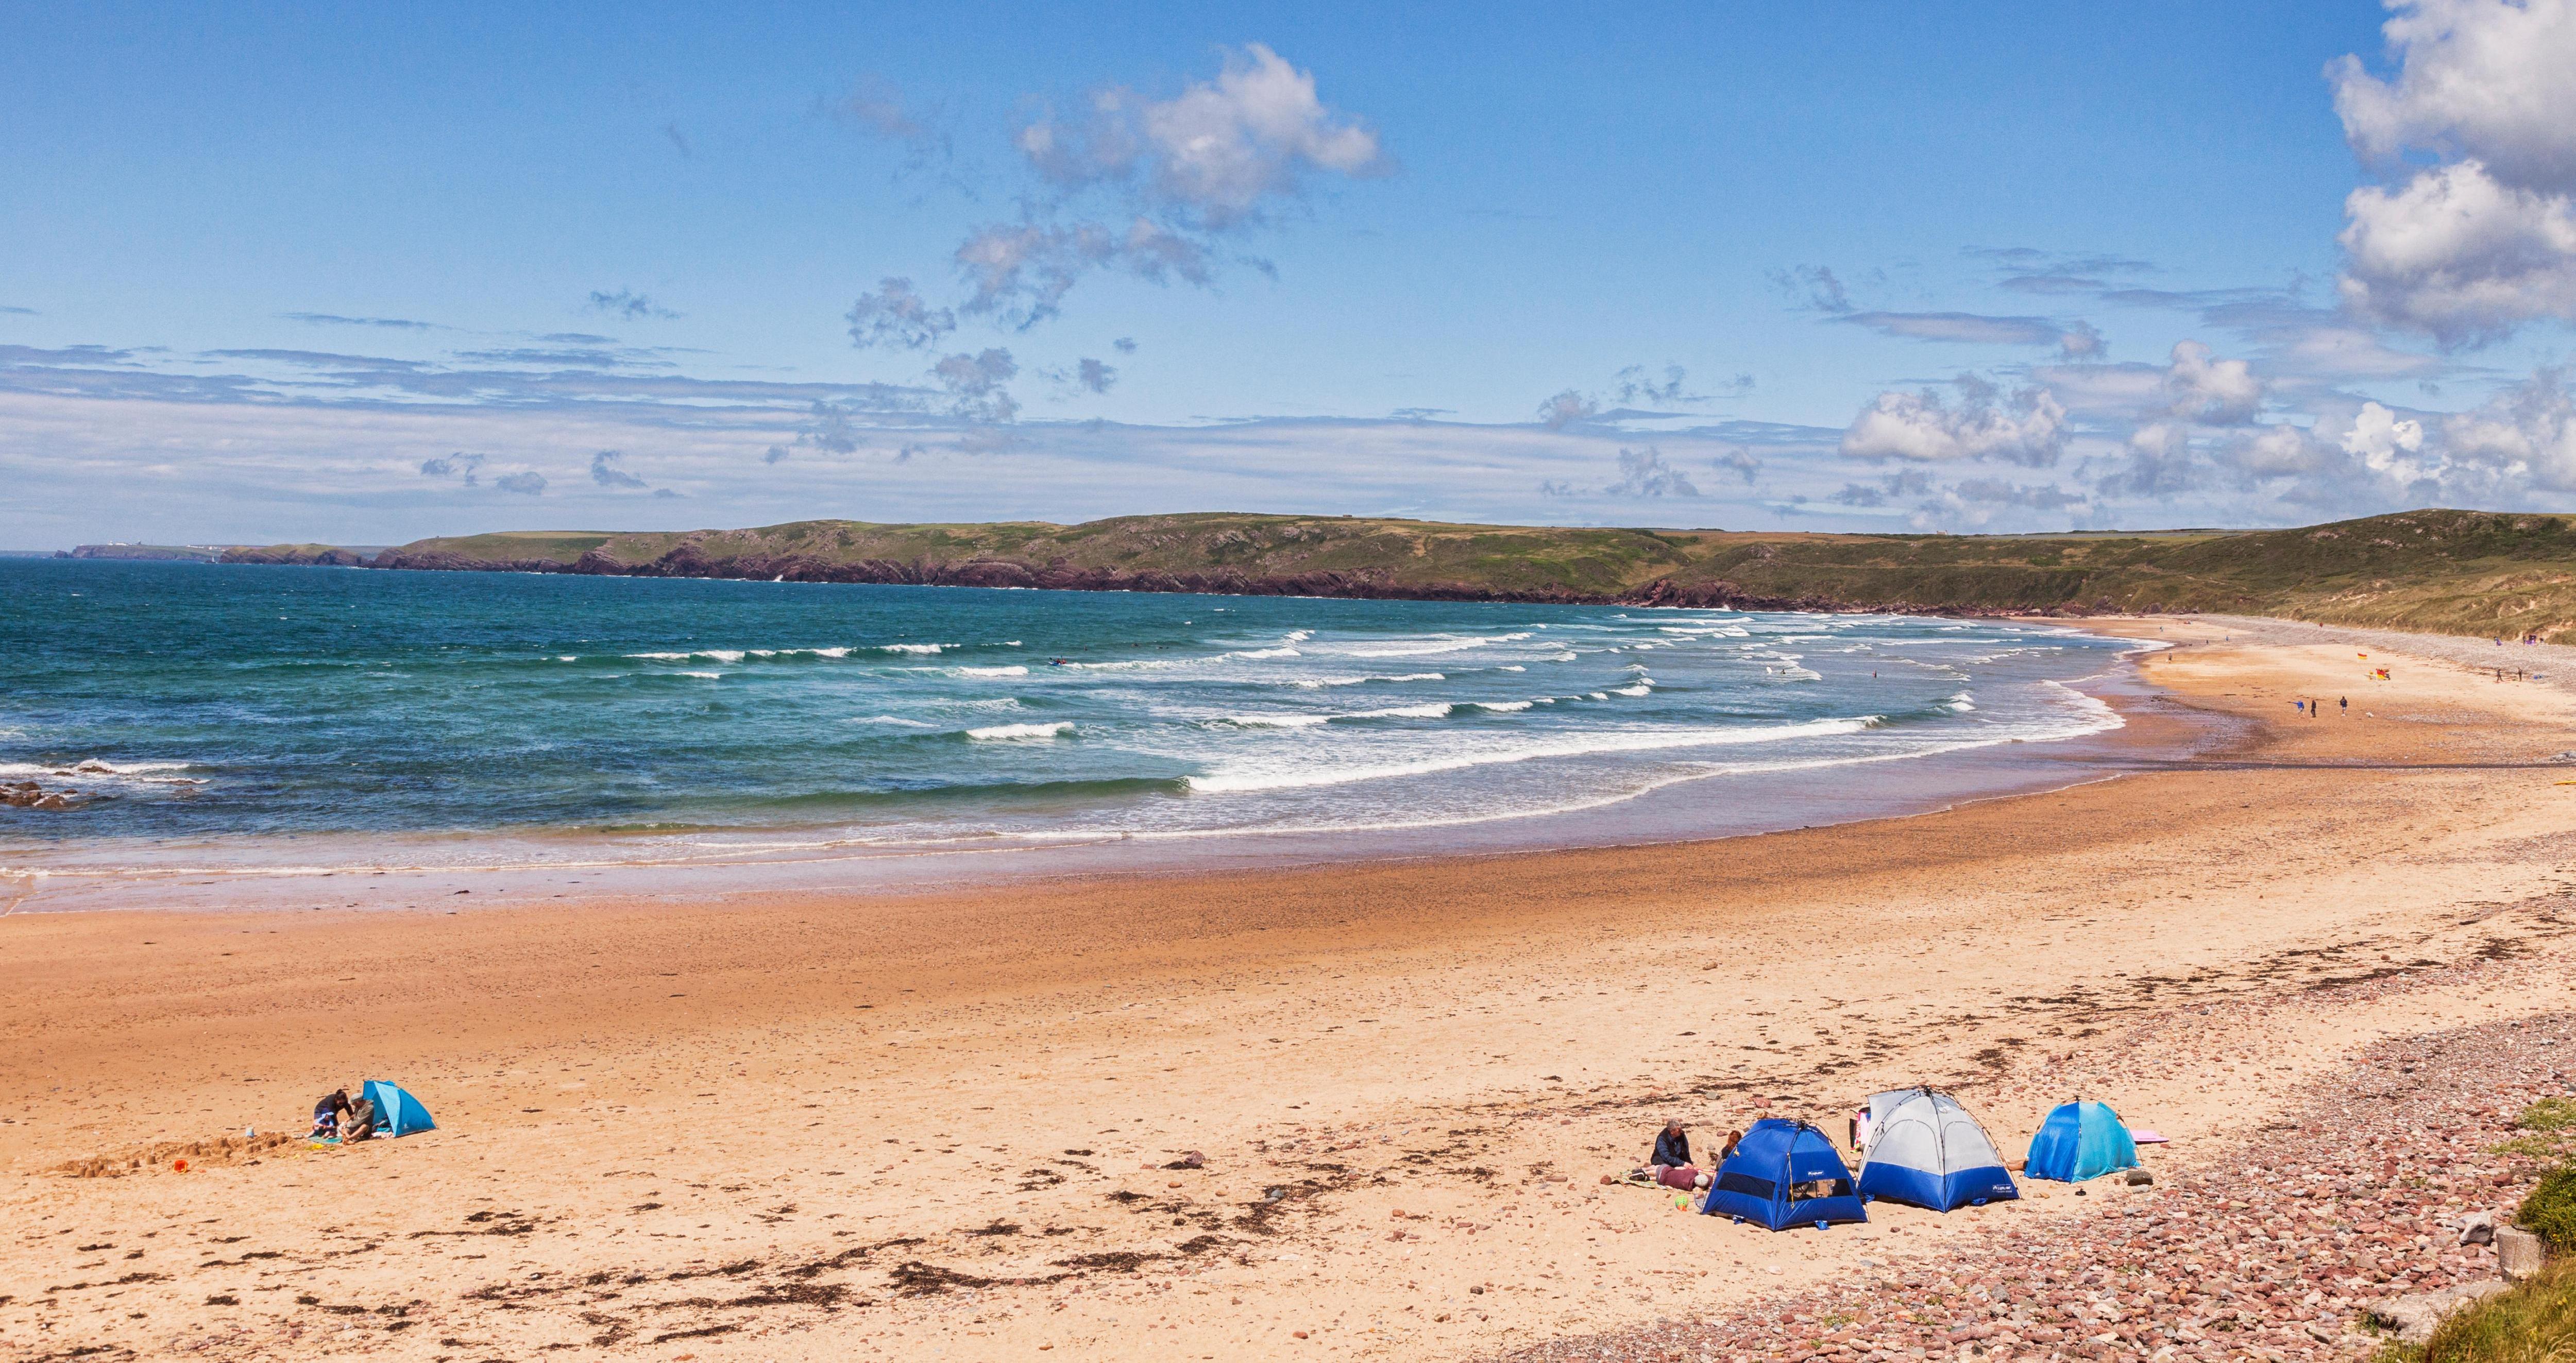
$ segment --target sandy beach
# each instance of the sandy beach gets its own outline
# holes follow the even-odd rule
[[[1196,875],[1102,877],[908,896],[788,895],[352,910],[318,898],[271,910],[0,915],[0,1357],[991,1358],[1484,1357],[1741,1309],[2148,1194],[2056,1192],[1946,1217],[1881,1204],[1867,1226],[1782,1236],[1680,1213],[1670,1195],[1601,1183],[1640,1161],[1659,1122],[1678,1116],[1702,1148],[1760,1115],[1806,1116],[1832,1128],[1869,1091],[1918,1080],[1952,1086],[2015,1154],[2047,1106],[2078,1088],[2172,1138],[2147,1163],[2178,1174],[2276,1120],[2378,1044],[2569,1009],[2576,857],[2575,693],[2476,671],[2477,652],[2252,622],[2147,618],[2086,625],[2174,645],[2139,667],[2151,693],[2127,705],[2127,775],[1913,817],[1709,842]],[[316,1095],[369,1077],[401,1081],[437,1114],[438,1132],[335,1150],[198,1148],[182,1174],[168,1145],[303,1128]]]

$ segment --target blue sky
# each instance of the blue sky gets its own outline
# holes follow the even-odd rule
[[[502,526],[704,526],[803,518],[986,519],[1222,508],[1525,521],[1894,530],[2293,523],[2417,504],[2576,507],[2576,429],[2564,376],[2576,286],[2576,5],[2430,4],[1909,7],[1478,8],[1444,20],[1373,6],[788,9],[741,17],[703,7],[11,10],[0,17],[0,464],[0,545],[114,539],[387,541]]]

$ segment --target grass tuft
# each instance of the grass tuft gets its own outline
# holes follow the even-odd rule
[[[2536,1234],[2553,1250],[2562,1256],[2576,1252],[2576,1162],[2562,1166],[2545,1176],[2518,1208],[2514,1219],[2519,1226]],[[2570,1359],[2576,1359],[2576,1348],[2571,1348]]]
[[[2381,1356],[2384,1363],[2568,1363],[2576,1358],[2576,1260],[2562,1258],[2533,1278],[2464,1309],[2443,1324],[2421,1350],[2393,1347]]]

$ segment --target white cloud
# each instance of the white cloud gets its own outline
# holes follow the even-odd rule
[[[2382,27],[2390,50],[2402,62],[2393,82],[2371,76],[2357,58],[2347,55],[2327,67],[2336,107],[2355,152],[2369,162],[2392,163],[2407,149],[2431,150],[2447,159],[2477,159],[2506,184],[2564,190],[2576,187],[2576,29],[2576,4],[2568,0],[2387,0],[2394,16]]]
[[[1955,381],[1962,398],[1952,407],[1934,390],[1883,393],[1861,411],[1842,438],[1839,450],[1848,457],[1875,460],[1892,458],[1925,461],[1993,458],[2037,467],[2054,463],[2064,449],[2066,410],[2044,387],[2025,387],[2005,396],[1992,383],[1964,374]]]
[[[2374,401],[2364,403],[2353,419],[2353,425],[2339,438],[2339,446],[2371,472],[2410,484],[2428,475],[2430,469],[2415,457],[2424,449],[2424,429],[2419,421],[2397,417],[2391,410]]]
[[[2490,471],[2508,482],[2527,481],[2552,490],[2576,490],[2576,399],[2572,399],[2563,372],[2545,369],[2478,410],[2449,416],[2442,424],[2443,439],[2453,460]]]
[[[2306,475],[2322,471],[2338,463],[2334,448],[2319,440],[2311,431],[2289,423],[2257,426],[2237,433],[2220,451],[2220,457],[2229,465],[2255,479]]]
[[[2151,423],[2133,431],[2126,443],[2125,457],[2111,474],[2096,484],[2105,493],[2167,498],[2193,489],[2201,484],[2206,467],[2194,456],[2188,426],[2171,423]]]
[[[2163,386],[2172,398],[2170,410],[2174,415],[2205,425],[2235,425],[2249,421],[2262,404],[2266,387],[2243,359],[2216,360],[2210,347],[2194,340],[2176,342]]]
[[[2479,344],[2501,339],[2522,323],[2541,318],[2576,319],[2576,212],[2568,197],[2499,184],[2477,161],[2425,170],[2395,192],[2367,185],[2354,191],[2345,202],[2349,224],[2338,237],[2348,256],[2340,288],[2346,303],[2362,316],[2428,333],[2446,345]]]
[[[1296,195],[1316,172],[1356,178],[1385,169],[1377,134],[1321,102],[1312,73],[1296,69],[1269,48],[1257,43],[1227,55],[1224,69],[1213,81],[1193,84],[1173,99],[1156,102],[1117,87],[1093,92],[1081,117],[1067,122],[1045,113],[1022,127],[1015,142],[1037,173],[1068,191],[1115,184],[1197,229],[1221,231],[1258,218],[1269,200]]]
[[[2348,138],[2364,161],[2401,171],[2406,154],[2431,153],[2441,164],[2412,171],[2398,188],[2362,186],[2345,201],[2348,225],[2339,238],[2349,258],[2339,285],[2346,304],[2363,317],[2428,334],[2446,346],[2491,344],[2536,318],[2576,319],[2576,54],[2576,0],[2388,0],[2394,15],[2382,29],[2400,65],[2393,79],[2381,80],[2348,55],[2327,68]]]

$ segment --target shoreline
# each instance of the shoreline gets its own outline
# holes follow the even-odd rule
[[[364,1343],[410,1358],[453,1336],[502,1355],[627,1352],[667,1334],[702,1359],[949,1357],[1475,1357],[1766,1301],[1861,1274],[1863,1258],[1961,1254],[1986,1227],[2046,1228],[2099,1203],[2058,1195],[1946,1217],[1874,1206],[1869,1227],[1778,1237],[1689,1216],[1596,1179],[1635,1162],[1662,1116],[1682,1116],[1700,1141],[1766,1112],[1828,1122],[1869,1090],[1923,1079],[1955,1088],[2008,1151],[2071,1083],[2172,1137],[2183,1162],[2247,1138],[2373,1040],[2565,1009],[2564,869],[2576,852],[2550,772],[2466,764],[2545,762],[2576,715],[2566,693],[2404,663],[2361,719],[2290,722],[2286,702],[2354,671],[2325,647],[2196,644],[2145,665],[2167,708],[2232,726],[2225,759],[1902,818],[1673,846],[1055,882],[901,897],[795,893],[457,910],[15,915],[0,921],[0,1198],[38,1234],[0,1248],[0,1277],[61,1290],[0,1305],[0,1343],[30,1354],[83,1346],[216,1357],[307,1356]],[[92,1180],[46,1171],[162,1141],[294,1124],[336,1074],[403,1081],[437,1113],[441,1131],[365,1147]]]
[[[1243,828],[1163,834],[1081,833],[1050,840],[1007,834],[930,843],[829,836],[824,828],[707,828],[641,845],[632,837],[591,829],[501,829],[239,835],[144,845],[113,864],[47,862],[28,846],[0,867],[0,914],[129,911],[145,900],[160,908],[237,909],[276,895],[321,895],[323,879],[368,882],[366,908],[420,907],[463,891],[520,903],[650,896],[714,900],[745,893],[918,894],[1000,883],[1035,885],[1108,876],[1162,877],[1547,854],[1560,851],[1661,848],[1931,814],[1969,803],[2036,794],[2117,776],[2145,762],[2183,760],[2226,739],[2214,722],[2173,724],[2138,665],[2163,644],[2149,637],[2113,653],[2103,671],[2054,683],[2110,712],[2111,727],[2063,739],[1993,739],[1931,752],[1830,760],[1769,771],[1727,771],[1674,780],[1574,807],[1441,822],[1358,828]],[[1828,799],[1814,790],[1827,773],[1889,773],[1860,795]],[[436,850],[465,845],[505,847],[502,858],[438,865]],[[1699,809],[1716,791],[1735,808],[1792,811],[1717,818]]]

